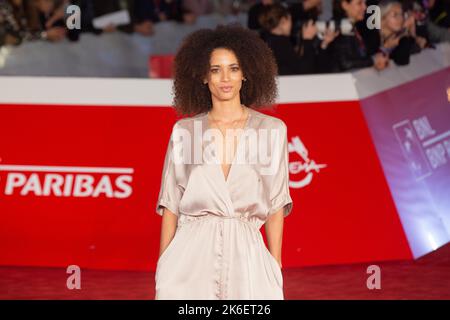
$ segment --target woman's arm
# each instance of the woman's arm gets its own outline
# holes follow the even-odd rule
[[[160,250],[159,256],[163,255],[162,254],[166,249],[172,240],[175,234],[178,220],[178,216],[169,210],[170,209],[165,208],[164,211],[162,218],[161,227]]]
[[[268,248],[270,252],[275,258],[279,262],[280,268],[282,267],[281,258],[282,247],[283,229],[284,219],[283,212],[284,208],[282,208],[278,211],[270,215],[265,223],[265,231],[268,244]]]

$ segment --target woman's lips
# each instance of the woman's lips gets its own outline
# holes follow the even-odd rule
[[[231,91],[233,87],[231,86],[224,86],[219,88],[224,92],[229,92]]]

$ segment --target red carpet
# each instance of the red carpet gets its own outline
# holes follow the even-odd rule
[[[284,286],[286,299],[450,299],[450,243],[415,261],[403,261],[334,266],[315,267],[284,269]],[[4,267],[0,267],[0,299],[154,299],[154,273],[142,272],[82,270],[81,277],[81,290],[67,290],[66,285],[66,280],[68,276],[63,268]],[[365,271],[370,264],[375,264],[381,267],[381,290],[369,290],[366,286],[366,280],[369,276]]]

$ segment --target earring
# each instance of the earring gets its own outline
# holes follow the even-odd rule
[[[243,78],[243,81],[247,81],[247,79],[245,78]]]

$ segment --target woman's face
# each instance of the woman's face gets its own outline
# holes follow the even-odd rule
[[[346,13],[347,17],[354,22],[360,21],[364,19],[365,12],[367,8],[365,1],[366,0],[352,0],[348,2],[348,1],[345,0],[341,2],[341,4],[343,9]]]
[[[392,6],[390,10],[386,14],[383,18],[382,23],[382,28],[389,31],[393,32],[397,32],[401,30],[404,23],[404,19],[403,12],[402,8],[400,4],[396,5],[398,4]]]
[[[238,96],[242,86],[242,82],[244,77],[236,55],[230,49],[218,48],[212,52],[210,60],[210,66],[207,77],[207,78],[203,80],[208,82],[208,86],[214,100],[225,101],[234,99]]]
[[[291,15],[287,15],[286,17],[282,17],[280,21],[279,25],[282,31],[283,35],[289,36],[291,34],[292,26],[292,20]]]

